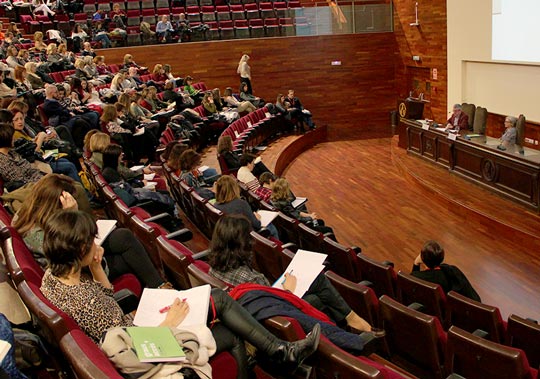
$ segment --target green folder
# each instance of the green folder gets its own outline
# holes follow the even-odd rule
[[[132,338],[134,348],[140,361],[143,362],[173,362],[186,360],[185,353],[174,336],[170,328],[166,327],[126,327],[127,332]]]

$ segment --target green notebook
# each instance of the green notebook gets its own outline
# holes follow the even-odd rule
[[[128,327],[126,329],[133,341],[133,345],[138,357],[141,362],[173,362],[186,360],[185,354],[171,331],[169,327]]]

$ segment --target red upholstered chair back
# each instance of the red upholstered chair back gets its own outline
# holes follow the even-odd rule
[[[497,307],[486,305],[468,298],[453,291],[449,291],[447,298],[448,318],[449,324],[460,328],[471,333],[478,329],[482,330],[488,333],[486,339],[499,343],[504,343],[506,332],[505,324]]]
[[[507,337],[506,344],[510,346],[524,350],[530,363],[531,367],[540,367],[540,345],[538,342],[540,339],[540,325],[537,323],[527,319],[522,318],[516,315],[511,315],[508,320],[507,329]]]
[[[482,379],[486,378],[495,379],[532,379],[537,378],[537,370],[530,368],[526,355],[522,350],[501,345],[474,335],[452,325],[448,332],[448,337],[445,368],[449,374],[456,373],[468,379]]]
[[[382,264],[382,263],[372,259],[361,253],[360,252],[357,256],[358,271],[359,270],[362,281],[368,281],[371,283],[370,287],[374,290],[377,296],[386,295],[396,299],[396,274],[392,266]]]
[[[379,309],[379,302],[374,292],[371,288],[362,285],[348,280],[331,271],[326,271],[325,275],[355,313],[356,313],[367,321],[371,325],[375,327],[380,326],[378,317]]]
[[[415,277],[402,271],[400,271],[397,276],[397,296],[399,301],[403,304],[407,306],[413,303],[420,303],[423,307],[421,312],[437,317],[443,325],[446,325],[446,297],[441,286]]]
[[[446,336],[439,321],[436,317],[427,315],[411,309],[383,294],[379,301],[381,324],[386,332],[386,341],[388,345],[391,361],[416,376],[443,379],[444,375],[444,347],[446,343]]]

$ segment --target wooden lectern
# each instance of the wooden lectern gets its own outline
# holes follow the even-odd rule
[[[418,120],[423,118],[424,105],[426,101],[421,100],[412,98],[409,98],[398,101],[398,112],[400,117],[403,118]]]

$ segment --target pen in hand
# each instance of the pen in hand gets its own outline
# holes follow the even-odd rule
[[[284,276],[284,278],[281,284],[283,285],[284,284],[286,280],[288,275],[292,275],[294,270],[292,270],[288,273],[285,273]]]
[[[169,305],[170,306],[166,306],[160,309],[159,312],[161,314],[168,312],[170,310],[171,306]],[[184,298],[183,297],[182,302],[184,302],[188,299],[186,298]]]

